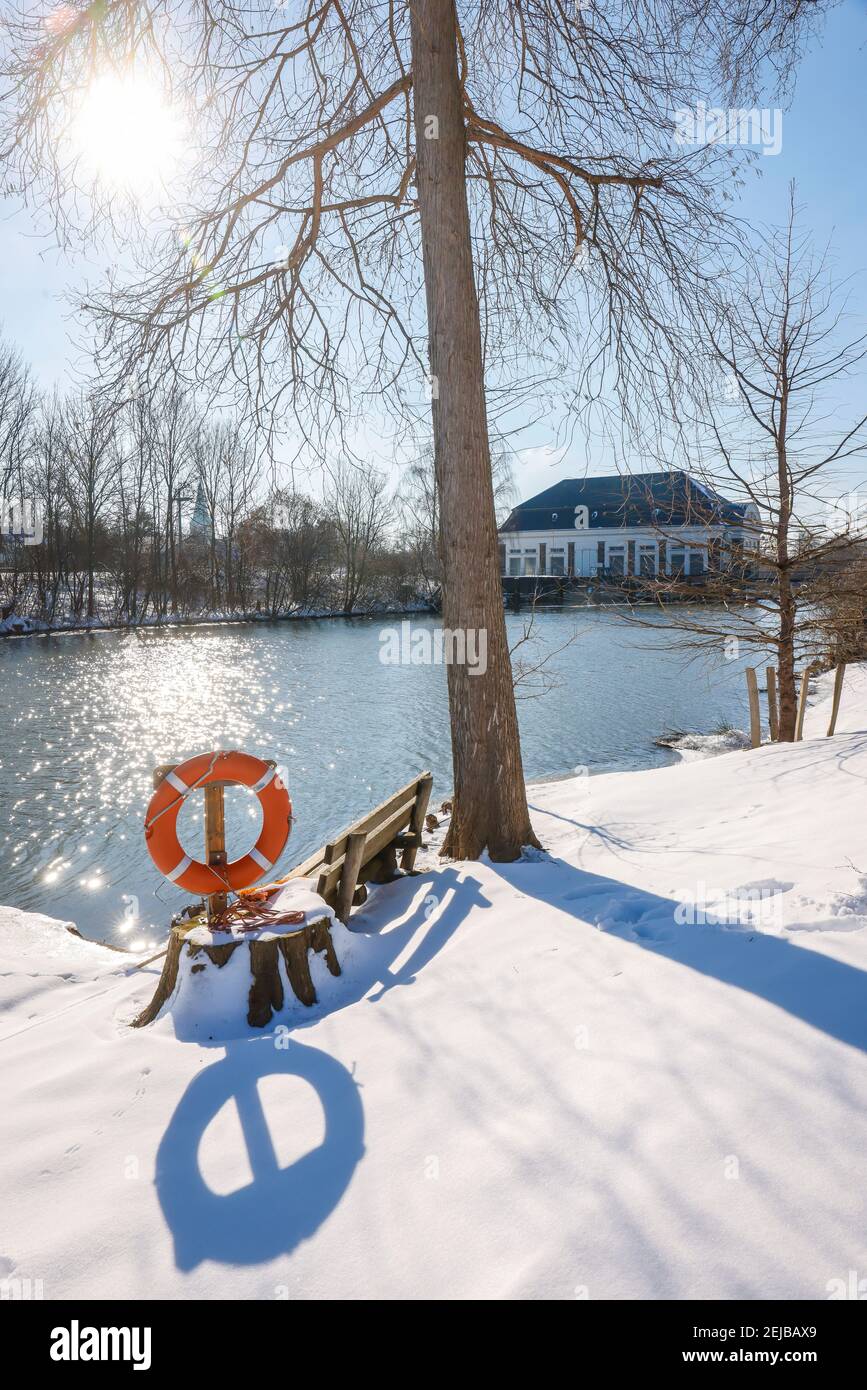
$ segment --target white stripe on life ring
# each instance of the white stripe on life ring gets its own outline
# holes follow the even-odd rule
[[[257,794],[265,788],[276,775],[276,767],[270,766],[263,775],[256,783],[252,785],[251,790]]]
[[[186,870],[191,865],[192,861],[190,856],[185,854],[174,870],[165,875],[171,881],[176,881]]]
[[[190,790],[189,786],[185,783],[172,771],[166,774],[165,780],[177,791],[184,795]]]
[[[255,847],[250,850],[250,855],[263,871],[267,871],[271,869],[273,863],[269,862]]]

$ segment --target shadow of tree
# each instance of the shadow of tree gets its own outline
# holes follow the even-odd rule
[[[177,1265],[188,1271],[207,1258],[230,1264],[256,1264],[289,1252],[313,1235],[341,1201],[364,1154],[364,1115],[358,1088],[351,1074],[332,1057],[299,1041],[283,1027],[278,1033],[226,1042],[226,1055],[196,1077],[182,1097],[160,1144],[155,1182],[165,1218],[173,1234]],[[490,870],[519,894],[552,907],[581,924],[667,957],[672,963],[758,997],[836,1040],[867,1052],[867,975],[845,963],[763,931],[680,924],[675,900],[551,857],[539,861],[492,865]],[[293,1032],[364,998],[374,1004],[394,987],[410,985],[450,940],[471,911],[491,906],[478,878],[447,865],[381,889],[352,924],[366,945],[332,1005],[289,1020]],[[274,1074],[295,1075],[314,1087],[326,1120],[322,1144],[281,1170],[257,1086],[262,1078]],[[208,1187],[198,1163],[201,1138],[213,1118],[231,1100],[237,1107],[253,1181],[226,1196]],[[665,1018],[666,1000],[654,1001]]]
[[[491,869],[517,891],[552,906],[586,924],[603,929],[692,970],[759,997],[835,1039],[861,1050],[867,1050],[867,975],[851,965],[759,929],[713,925],[683,925],[675,915],[682,903],[594,872],[579,869],[560,859],[550,858],[537,863],[492,864]]]

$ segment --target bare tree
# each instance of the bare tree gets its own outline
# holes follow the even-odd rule
[[[788,223],[768,248],[770,267],[761,273],[742,312],[713,327],[712,340],[719,356],[733,376],[752,431],[747,460],[715,423],[713,432],[729,474],[758,509],[762,565],[771,570],[776,622],[781,741],[794,739],[796,717],[795,646],[798,623],[798,571],[812,570],[842,546],[848,548],[848,537],[826,523],[799,523],[798,511],[817,498],[817,483],[834,468],[864,451],[866,414],[840,431],[832,428],[821,403],[831,384],[844,378],[867,356],[867,335],[840,342],[843,311],[824,257],[815,258],[804,235],[797,232],[793,189]]]
[[[164,504],[163,521],[163,541],[168,590],[170,597],[170,612],[178,612],[178,554],[182,539],[184,509],[193,499],[192,443],[196,424],[196,419],[190,400],[178,387],[172,387],[158,395],[153,405],[153,460]]]
[[[867,655],[867,546],[864,539],[864,518],[862,514],[850,548],[839,550],[811,585],[816,625],[824,641],[824,664],[842,664],[864,660]]]
[[[780,741],[795,738],[797,710],[796,664],[822,660],[827,643],[829,586],[844,586],[853,601],[861,573],[857,568],[846,576],[854,555],[860,520],[832,501],[842,468],[867,450],[867,412],[839,426],[832,403],[834,390],[867,359],[867,333],[849,337],[845,334],[846,296],[830,272],[827,254],[815,255],[807,234],[799,230],[793,187],[785,226],[767,234],[738,293],[714,315],[702,313],[706,344],[711,353],[708,370],[709,389],[694,448],[693,471],[703,484],[693,490],[687,524],[717,527],[723,516],[720,492],[741,508],[740,525],[728,518],[728,531],[739,539],[725,549],[719,541],[710,546],[710,571],[702,580],[701,597],[717,606],[709,612],[668,609],[670,623],[695,647],[733,638],[759,653],[773,653],[778,674]],[[661,601],[697,597],[686,576],[678,569],[643,587]],[[658,530],[668,547],[683,555],[683,539],[661,522]]]
[[[12,495],[16,488],[21,495],[27,442],[38,400],[29,367],[23,362],[20,352],[12,345],[0,339],[0,499]]]
[[[116,506],[118,533],[118,558],[121,620],[133,623],[144,617],[149,603],[154,596],[152,559],[158,518],[153,509],[154,496],[151,487],[156,467],[155,457],[158,426],[156,409],[149,397],[140,393],[133,396],[118,420],[119,444],[121,455]],[[157,610],[162,606],[158,599]]]
[[[336,533],[342,586],[341,608],[350,614],[367,594],[373,561],[384,543],[388,532],[388,509],[387,480],[384,474],[368,469],[362,469],[342,459],[330,471],[330,481],[324,499],[325,511]]]
[[[103,0],[98,7],[69,8],[47,29],[26,5],[6,29],[6,160],[18,187],[46,186],[66,236],[76,231],[70,183],[90,194],[87,228],[119,200],[89,186],[67,139],[81,91],[102,66],[125,72],[143,64],[163,73],[167,88],[196,94],[200,105],[198,171],[189,196],[160,240],[149,217],[140,275],[90,303],[124,372],[145,362],[152,379],[208,378],[215,389],[234,387],[270,418],[288,400],[302,440],[321,457],[349,451],[352,421],[378,405],[397,422],[414,423],[422,379],[429,381],[443,544],[444,621],[452,628],[487,631],[488,670],[471,678],[464,666],[448,667],[455,796],[447,849],[458,856],[513,859],[533,837],[527,807],[499,579],[487,411],[527,404],[548,413],[540,386],[555,379],[578,383],[572,405],[599,399],[609,372],[627,424],[646,429],[642,411],[671,392],[670,364],[681,343],[675,320],[714,279],[705,249],[731,237],[719,200],[729,183],[732,151],[713,145],[679,149],[672,139],[672,113],[721,88],[729,97],[752,95],[767,58],[790,70],[804,31],[825,8],[752,0],[663,0],[651,7],[629,0],[589,11],[554,0],[293,0],[278,10],[256,0]]]
[[[546,695],[560,683],[557,670],[553,663],[558,655],[576,641],[578,636],[577,628],[557,647],[552,649],[543,642],[538,630],[536,604],[535,600],[523,619],[520,635],[511,643],[510,654],[516,699],[535,699]]]
[[[69,548],[69,528],[65,524],[62,490],[65,459],[64,428],[62,404],[56,392],[40,401],[33,424],[32,446],[27,471],[27,491],[35,500],[40,508],[43,526],[43,544],[29,548],[36,590],[35,610],[38,617],[50,623],[54,618],[62,585],[68,581],[70,559]]]
[[[216,525],[220,532],[224,558],[226,598],[230,609],[241,600],[244,588],[243,556],[238,545],[239,530],[254,505],[256,488],[262,470],[256,452],[249,440],[245,439],[240,423],[236,420],[226,420],[218,425],[218,442],[222,460],[222,486],[217,498]]]
[[[208,587],[210,607],[217,610],[222,600],[222,567],[218,556],[217,535],[217,515],[223,492],[223,472],[226,456],[223,448],[220,429],[211,422],[201,419],[195,432],[192,444],[193,482],[197,495],[200,488],[207,516],[206,532],[202,539],[207,548],[208,562]]]
[[[98,534],[107,517],[115,494],[117,475],[116,431],[117,413],[115,406],[101,394],[93,391],[72,397],[65,403],[65,452],[64,477],[66,497],[72,518],[82,535],[86,597],[85,615],[89,620],[96,616],[95,591],[95,571]]]
[[[395,497],[400,519],[401,536],[412,562],[414,577],[421,581],[421,590],[428,599],[435,599],[441,588],[443,575],[438,494],[433,447],[427,447],[403,469]],[[515,493],[511,457],[506,450],[497,450],[492,455],[492,480],[497,524],[504,520],[515,499]]]
[[[311,499],[284,487],[275,489],[263,510],[259,556],[266,578],[266,607],[275,616],[292,608],[308,610],[325,600],[331,558],[334,551],[332,530],[321,507]]]

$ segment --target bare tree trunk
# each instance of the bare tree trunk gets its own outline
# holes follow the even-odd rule
[[[797,715],[797,696],[794,667],[794,646],[796,627],[796,615],[789,573],[784,571],[780,574],[779,591],[779,614],[778,663],[780,715],[779,720],[779,742],[794,741]]]
[[[776,543],[776,564],[778,568],[778,599],[779,621],[778,654],[780,713],[779,726],[779,741],[786,742],[795,740],[797,713],[797,697],[794,672],[797,617],[790,565],[790,532],[793,502],[791,477],[787,459],[788,397],[788,356],[786,341],[781,346],[780,379],[780,408],[777,433],[777,484],[779,500]]]
[[[95,616],[94,569],[94,555],[95,549],[94,526],[90,501],[87,525],[87,618],[92,620]]]
[[[518,858],[523,844],[535,844],[527,805],[502,599],[486,410],[478,301],[475,286],[465,179],[466,135],[453,0],[418,0],[410,9],[418,188],[433,389],[433,427],[443,553],[443,626],[464,633],[485,634],[487,668],[449,663],[448,676],[454,775],[453,816],[444,852],[458,858],[476,858],[487,848],[493,860]]]
[[[166,519],[167,530],[166,534],[170,592],[170,610],[173,615],[178,612],[177,597],[177,568],[174,523],[174,498],[171,485],[168,492]]]

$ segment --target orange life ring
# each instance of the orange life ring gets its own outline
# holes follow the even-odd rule
[[[180,888],[200,894],[245,888],[271,870],[284,848],[291,829],[292,807],[288,792],[271,764],[241,751],[217,751],[194,756],[180,764],[165,776],[150,801],[145,820],[146,845],[153,861],[160,872]],[[191,791],[215,782],[229,782],[247,786],[256,794],[263,811],[262,829],[255,846],[244,856],[228,864],[216,867],[191,858],[182,848],[177,833],[177,819],[182,804]]]

